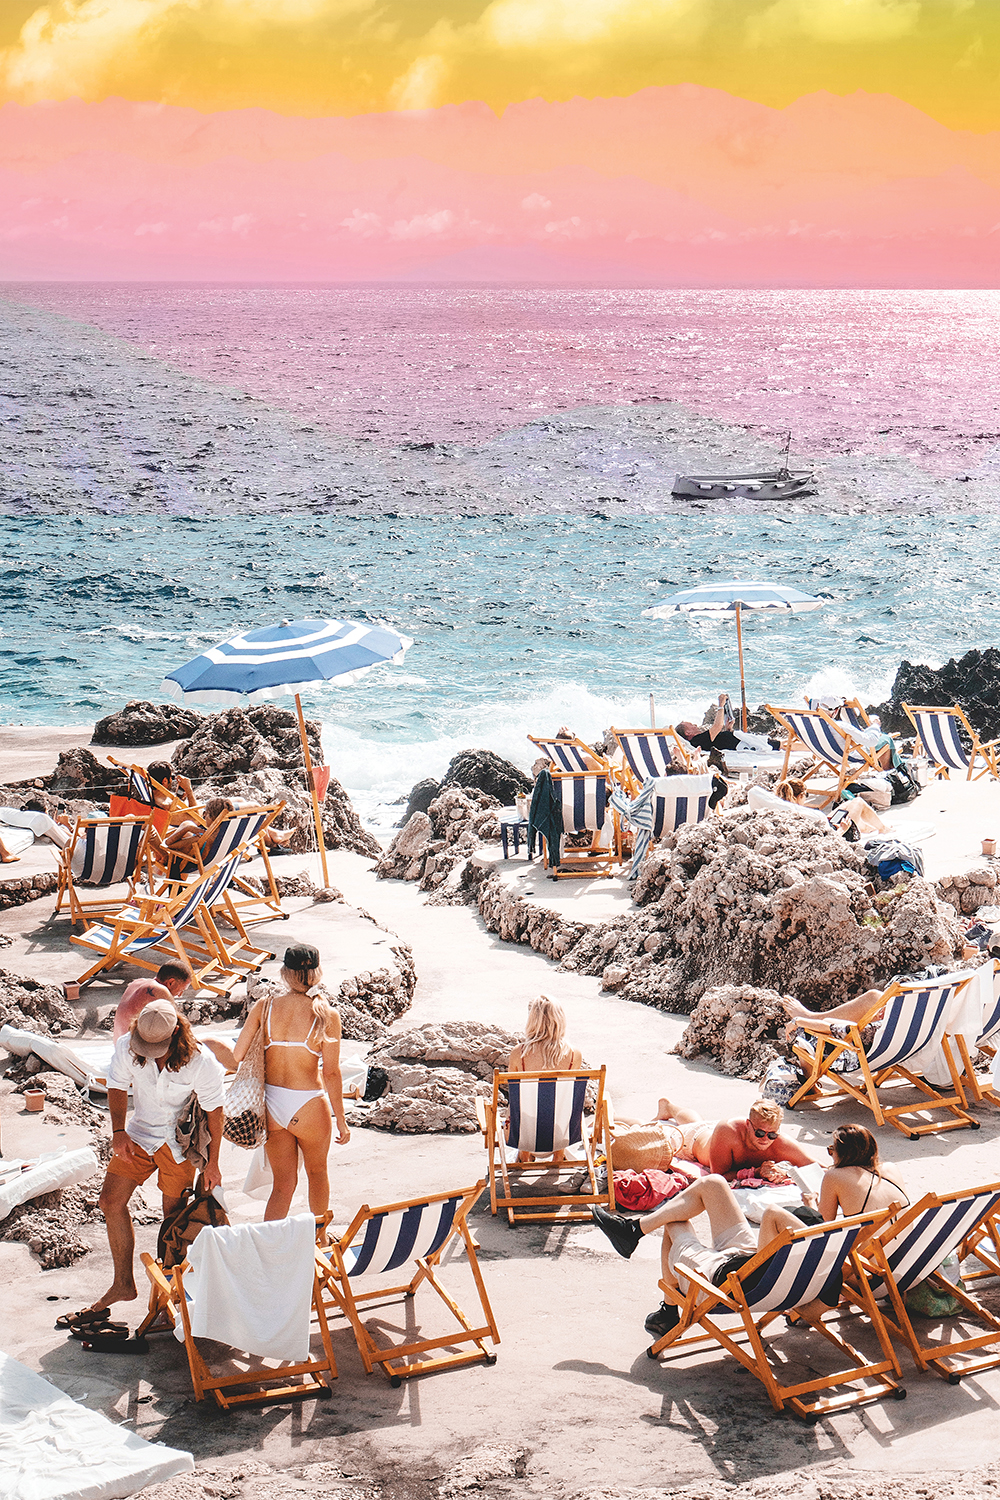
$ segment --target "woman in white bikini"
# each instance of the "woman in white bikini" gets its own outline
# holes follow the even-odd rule
[[[295,944],[286,949],[281,976],[286,992],[274,998],[259,1000],[251,1010],[232,1054],[237,1063],[244,1057],[258,1028],[263,1028],[267,1131],[266,1152],[273,1175],[273,1186],[264,1214],[265,1221],[286,1217],[297,1183],[298,1153],[301,1148],[308,1180],[310,1208],[321,1227],[329,1220],[329,1180],[327,1160],[332,1136],[332,1118],[336,1117],[339,1145],[350,1141],[343,1103],[340,1061],[341,1024],[336,1010],[314,990],[321,978],[318,949],[308,944]]]
[[[566,1022],[564,1008],[544,996],[530,1002],[524,1042],[516,1046],[509,1055],[508,1072],[540,1072],[577,1070],[583,1066],[580,1049],[571,1048],[564,1040]],[[517,1159],[521,1164],[533,1160],[532,1154],[521,1152]],[[553,1154],[552,1160],[555,1164],[564,1160],[564,1153],[560,1151]]]

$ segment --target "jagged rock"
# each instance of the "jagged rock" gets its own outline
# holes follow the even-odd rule
[[[387,1072],[390,1090],[371,1106],[357,1108],[349,1117],[350,1123],[378,1129],[411,1133],[436,1132],[470,1133],[479,1129],[474,1099],[491,1097],[494,1070],[507,1064],[511,1051],[521,1038],[499,1027],[476,1022],[452,1022],[426,1025],[392,1038],[369,1061]]]
[[[91,743],[102,745],[134,746],[155,744],[188,737],[196,733],[203,720],[199,714],[174,704],[159,704],[133,699],[122,709],[102,719],[95,725]]]
[[[972,915],[982,907],[996,905],[998,901],[997,887],[1000,882],[1000,873],[995,866],[990,865],[970,870],[963,875],[942,877],[935,885],[936,894],[962,915]]]
[[[488,929],[497,933],[502,940],[527,944],[547,957],[562,959],[571,952],[579,941],[594,929],[588,924],[569,921],[553,911],[536,905],[518,896],[502,881],[497,873],[470,861],[463,869],[459,885],[464,899],[475,904]]]
[[[0,880],[0,910],[25,904],[30,901],[43,897],[56,889],[58,882],[57,872],[53,871],[29,876]],[[6,941],[0,941],[0,947],[11,946],[13,939],[7,937]]]
[[[683,1058],[708,1057],[719,1072],[757,1082],[762,1079],[772,1058],[786,1053],[783,1033],[788,1017],[780,1002],[782,997],[774,990],[729,984],[707,990],[694,1009],[689,1023],[673,1051]]]
[[[231,776],[244,772],[272,767],[278,770],[305,770],[297,717],[289,710],[267,704],[245,709],[238,707],[199,720],[198,728],[189,740],[175,750],[171,762],[180,772],[198,781]],[[323,761],[319,724],[306,720],[306,730],[311,758],[316,765]]]
[[[60,752],[54,773],[48,780],[49,789],[54,791],[63,790],[74,792],[100,793],[104,796],[112,792],[125,792],[127,783],[124,773],[98,761],[91,751],[84,747],[77,747]]]
[[[415,811],[426,813],[431,803],[439,793],[440,785],[434,778],[429,777],[417,782],[411,789],[404,814],[399,821],[396,826],[400,828],[406,827]]]
[[[428,813],[415,812],[394,839],[376,869],[378,877],[421,881],[421,888],[427,890],[440,885],[459,864],[463,864],[482,842],[499,839],[499,824],[496,814],[497,800],[482,791],[449,786],[431,803]]]
[[[453,757],[440,783],[441,789],[451,786],[482,791],[502,805],[512,804],[516,795],[530,793],[532,781],[512,764],[489,750],[471,749],[460,752]]]
[[[868,710],[878,715],[883,729],[896,734],[913,735],[913,726],[902,706],[904,702],[929,706],[951,707],[957,704],[962,708],[981,739],[987,741],[1000,736],[1000,648],[991,647],[981,650],[972,649],[959,659],[952,658],[939,669],[903,660],[898,668],[889,700]]]
[[[78,1030],[77,1018],[65,999],[61,988],[54,985],[45,985],[36,980],[0,970],[0,1025],[7,1024],[46,1035],[57,1035],[63,1031]]]

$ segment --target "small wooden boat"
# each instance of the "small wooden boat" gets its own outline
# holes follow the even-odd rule
[[[782,500],[816,493],[815,473],[807,469],[791,470],[788,465],[792,433],[788,432],[781,456],[781,466],[773,470],[758,472],[744,472],[733,475],[677,475],[672,492],[674,496],[703,499],[740,497],[765,501]]]
[[[782,500],[817,493],[814,471],[781,469],[735,475],[677,475],[671,492],[675,496],[704,499],[741,497],[763,501]]]

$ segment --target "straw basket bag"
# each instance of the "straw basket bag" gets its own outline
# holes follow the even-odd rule
[[[613,1156],[615,1171],[629,1169],[640,1172],[651,1169],[668,1170],[674,1157],[683,1146],[683,1134],[677,1127],[663,1122],[625,1125],[622,1121],[616,1129],[613,1138]]]
[[[223,1133],[227,1140],[246,1149],[255,1149],[266,1137],[266,1121],[264,1083],[264,1032],[265,1016],[260,1024],[232,1082],[226,1092],[224,1108],[225,1118]]]

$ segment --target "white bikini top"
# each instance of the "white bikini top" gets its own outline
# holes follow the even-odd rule
[[[293,1047],[302,1048],[310,1052],[314,1057],[322,1057],[322,1051],[316,1051],[308,1045],[310,1037],[318,1024],[318,1018],[314,1019],[305,1039],[301,1041],[295,1041],[274,1039],[269,1035],[270,1003],[263,1019],[264,1037],[264,1051],[272,1047]]]

